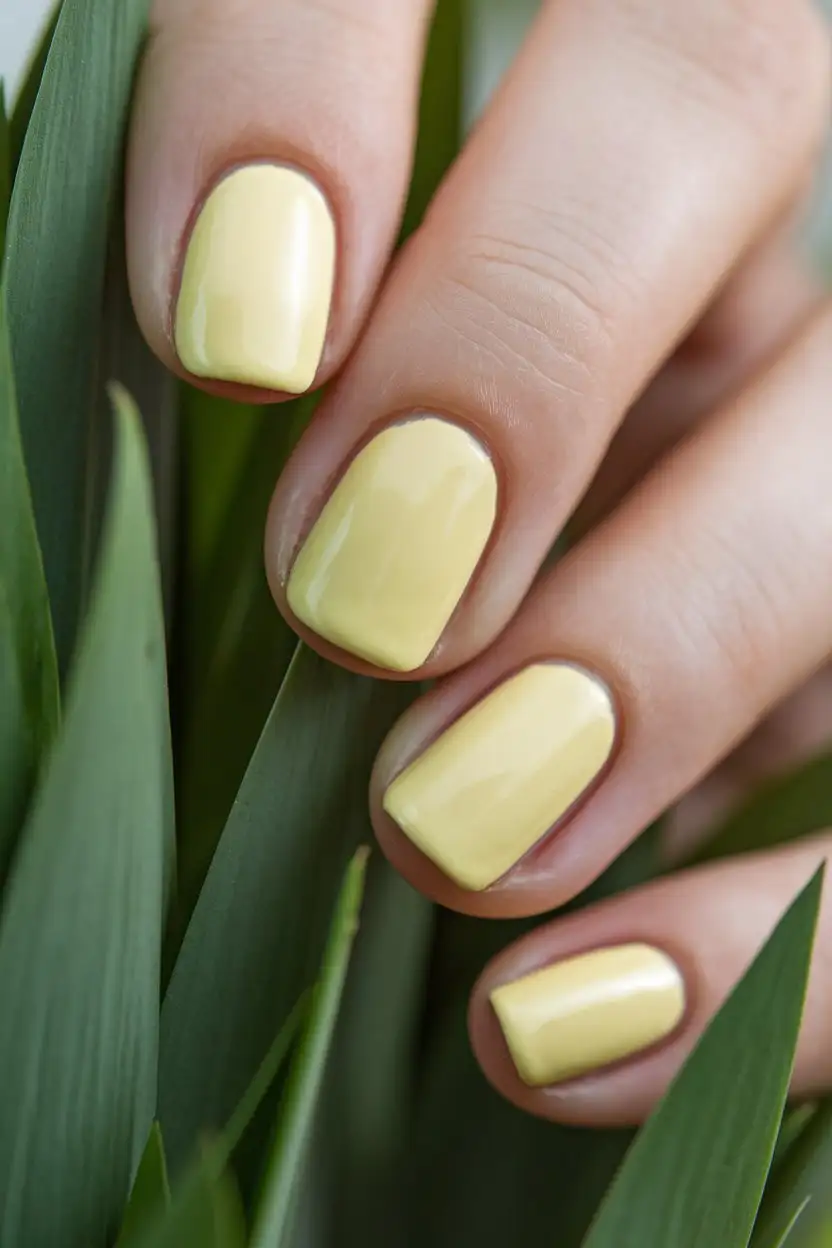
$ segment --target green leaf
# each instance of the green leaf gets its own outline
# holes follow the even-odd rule
[[[622,1157],[632,1133],[626,1132],[576,1130],[534,1118],[506,1102],[486,1082],[472,1054],[465,1021],[471,984],[468,980],[445,1025],[436,1031],[434,1048],[426,1054],[417,1085],[412,1147],[407,1160],[406,1207],[408,1237],[401,1235],[403,1242],[439,1248],[452,1248],[471,1243],[483,1248],[503,1248],[507,1245],[555,1243],[558,1248],[577,1248],[591,1218]],[[382,1248],[387,1239],[379,1237],[371,1246]]]
[[[803,1201],[797,1208],[790,1219],[782,1234],[772,1241],[772,1248],[782,1248],[792,1236],[792,1234],[803,1215],[809,1203],[810,1198],[806,1197]]]
[[[184,383],[180,393],[186,479],[186,538],[188,545],[188,562],[195,575],[202,575],[209,564],[224,527],[225,517],[244,474],[243,469],[253,441],[265,420],[280,420],[280,413],[261,406],[240,403],[199,390]]]
[[[151,1221],[139,1238],[131,1242],[130,1248],[245,1248],[247,1242],[243,1214],[236,1186],[226,1167],[226,1151],[221,1145],[213,1143],[202,1146],[181,1182],[174,1190],[170,1206]]]
[[[283,1020],[316,973],[340,877],[355,847],[369,836],[366,790],[371,765],[383,735],[412,694],[396,682],[376,682],[340,670],[301,646],[285,679],[228,820],[174,968],[162,1011],[159,1114],[173,1171],[187,1158],[200,1131],[222,1128],[247,1088]]]
[[[29,61],[11,113],[10,124],[10,145],[11,167],[13,173],[17,169],[27,129],[29,124],[60,11],[60,0],[57,1],[42,28],[42,32]]]
[[[186,644],[181,655],[177,705],[181,724],[179,789],[180,905],[185,919],[190,915],[235,797],[298,640],[277,611],[266,580],[263,563],[263,530],[268,504],[281,468],[315,405],[317,396],[307,396],[289,404],[260,410],[259,425],[249,434],[250,442],[231,488],[215,470],[205,477],[201,489],[231,490],[231,497],[224,501],[218,532],[211,534],[206,565],[192,568],[181,603]],[[187,509],[195,524],[205,512],[207,497],[200,508],[192,461],[199,438],[198,420],[206,415],[204,403],[192,404],[186,423],[186,459],[191,497]],[[217,457],[228,455],[237,442],[216,432],[216,410],[211,406],[205,430]],[[225,405],[219,412],[232,422],[241,414]]]
[[[278,1075],[300,1030],[301,1023],[308,1009],[308,998],[304,995],[281,1027],[259,1069],[222,1134],[222,1144],[229,1156],[242,1140],[244,1134]]]
[[[126,1248],[146,1227],[151,1220],[168,1209],[170,1205],[170,1194],[162,1135],[158,1124],[154,1122],[132,1188],[116,1248]]]
[[[832,1248],[832,1218],[824,1218],[822,1222],[813,1228],[807,1237],[802,1239],[799,1235],[795,1248]]]
[[[55,735],[59,717],[59,702],[57,670],[45,582],[20,441],[3,295],[0,289],[0,778],[0,880],[2,884],[38,768]]]
[[[179,383],[151,351],[137,323],[128,285],[126,254],[126,222],[121,198],[111,220],[99,345],[98,373],[103,378],[115,378],[132,396],[142,416],[153,485],[158,554],[167,632],[171,636],[174,599],[180,593],[174,577],[181,556],[179,526],[179,437],[177,408]],[[97,547],[111,459],[111,423],[96,414],[88,447],[87,491],[89,502],[86,548],[88,560]],[[90,568],[84,567],[85,590]]]
[[[252,1248],[285,1248],[293,1221],[294,1199],[302,1180],[304,1164],[316,1118],[320,1095],[341,1001],[362,900],[368,850],[359,849],[349,866],[335,912],[319,981],[315,989],[305,1030],[291,1070],[279,1111],[277,1127],[259,1200],[251,1242]]]
[[[11,340],[20,409],[21,431],[49,590],[59,664],[64,671],[73,648],[85,561],[86,459],[96,379],[96,368],[109,219],[119,179],[121,150],[135,62],[146,24],[147,0],[64,0],[27,130],[14,187],[9,220],[5,276]]]
[[[280,1070],[297,1035],[308,1002],[302,998],[282,1027],[222,1136],[213,1143],[207,1153],[201,1148],[177,1191],[177,1207],[171,1216],[178,1233],[184,1233],[179,1218],[189,1220],[197,1215],[196,1198],[192,1199],[192,1186],[203,1189],[220,1184],[220,1190],[208,1202],[218,1197],[222,1208],[238,1203],[235,1197],[229,1204],[227,1183],[222,1182],[223,1171]],[[150,1227],[154,1235],[173,1233],[159,1215],[170,1210],[171,1203],[161,1129],[155,1122],[132,1191],[117,1248],[136,1248],[134,1241]],[[223,1227],[223,1218],[214,1214],[214,1226]]]
[[[86,1248],[103,1243],[117,1225],[154,1116],[165,851],[164,706],[165,658],[147,465],[137,417],[125,393],[115,391],[118,437],[111,495],[94,590],[69,683],[64,724],[37,791],[8,882],[0,926],[0,1242],[7,1248]]]
[[[832,1099],[828,1099],[818,1106],[786,1151],[773,1173],[766,1190],[752,1242],[754,1248],[774,1248],[783,1238],[808,1200],[820,1194],[824,1187],[829,1194],[832,1168]]]
[[[405,1164],[414,1108],[414,1079],[422,1036],[425,988],[433,934],[433,906],[411,888],[380,854],[370,864],[360,932],[354,950],[331,1065],[332,1075],[325,1100],[325,1125],[316,1141],[313,1166],[331,1172],[335,1186],[332,1197],[340,1248],[399,1240],[392,1229],[403,1214],[395,1185]]]
[[[483,966],[505,946],[540,924],[540,917],[499,923],[438,911],[422,1044],[423,1055],[415,1091],[415,1108],[406,1167],[407,1222],[412,1242],[438,1248],[452,1248],[462,1242],[476,1243],[481,1248],[504,1248],[505,1243],[549,1243],[553,1227],[557,1227],[557,1248],[575,1248],[582,1241],[592,1217],[631,1140],[631,1131],[580,1130],[535,1119],[505,1102],[486,1083],[470,1049],[465,1019],[470,991]],[[650,829],[568,908],[573,909],[642,883],[655,873],[657,828]],[[387,1242],[381,1232],[375,1244]]]
[[[776,777],[759,787],[715,829],[707,841],[697,848],[693,861],[699,862],[776,846],[810,834],[832,823],[832,755],[825,754],[806,763],[784,776]]]
[[[426,49],[420,98],[417,139],[410,187],[400,237],[405,238],[418,226],[443,176],[459,152],[463,134],[464,37],[466,0],[443,0],[436,7]]]
[[[761,1199],[786,1098],[800,1024],[823,880],[822,867],[792,904],[746,974],[710,1024],[692,1054],[636,1140],[603,1203],[585,1241],[585,1248],[641,1248],[651,1244],[670,1248],[746,1248]]]
[[[815,1113],[818,1107],[815,1103],[806,1102],[799,1105],[789,1108],[784,1115],[779,1131],[772,1163],[772,1173],[776,1172],[777,1168],[790,1153],[792,1148]]]

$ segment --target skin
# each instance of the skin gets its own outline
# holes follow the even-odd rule
[[[310,646],[349,668],[395,679],[318,639],[290,615],[284,588],[295,555],[339,474],[372,430],[413,409],[462,420],[488,447],[501,479],[498,525],[465,595],[427,663],[404,679],[441,679],[396,725],[378,757],[370,795],[381,849],[414,886],[446,907],[493,917],[547,912],[583,890],[659,813],[674,805],[670,850],[692,840],[749,785],[829,743],[832,634],[832,500],[827,483],[832,455],[832,309],[802,268],[792,234],[829,117],[829,32],[807,0],[672,0],[551,0],[408,246],[390,263],[411,157],[428,0],[159,0],[138,88],[128,166],[128,253],[134,306],[151,347],[177,372],[170,323],[188,230],[219,174],[250,158],[290,162],[310,172],[330,199],[339,251],[333,309],[316,385],[336,377],[276,488],[266,528],[266,567],[276,604]],[[789,901],[832,845],[823,835],[780,851],[667,876],[645,888],[542,926],[486,966],[471,999],[471,1039],[486,1075],[504,1095],[532,1113],[581,1123],[636,1122],[645,1115]],[[382,812],[381,795],[393,776],[500,678],[539,658],[569,659],[596,671],[612,689],[620,715],[620,746],[607,776],[569,817],[490,890],[468,894],[441,874]],[[690,1005],[678,1032],[651,1052],[555,1088],[526,1089],[516,1076],[487,997],[490,988],[555,959],[616,941],[648,941],[670,951],[684,972]],[[794,1079],[798,1095],[832,1087],[832,894],[827,890]],[[540,572],[549,548],[567,523],[576,541],[566,558]],[[219,383],[199,383],[215,392],[271,401],[282,396]]]

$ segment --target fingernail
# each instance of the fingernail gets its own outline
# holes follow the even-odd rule
[[[293,613],[316,633],[341,648],[385,669],[410,672],[423,664],[435,646],[460,599],[488,541],[496,514],[497,480],[491,460],[482,446],[464,428],[428,415],[386,428],[358,453],[327,502],[298,555],[288,580],[287,599]]]
[[[325,339],[332,294],[335,260],[335,229],[324,195],[308,177],[292,168],[258,162],[231,172],[209,194],[196,220],[186,252],[175,316],[175,348],[184,367],[196,376],[236,382],[295,393],[303,393],[312,384],[319,365]]]
[[[502,684],[462,716],[394,780],[383,797],[383,808],[421,850],[458,884],[469,890],[483,890],[501,878],[572,806],[599,775],[611,755],[616,735],[615,713],[609,693],[600,680],[572,664],[540,663],[526,668]]]
[[[554,1084],[622,1060],[659,1042],[676,1028],[685,1011],[684,981],[676,965],[664,952],[644,944],[632,944],[600,949],[561,961],[494,990],[490,997],[514,1063],[522,1082],[533,1087]]]

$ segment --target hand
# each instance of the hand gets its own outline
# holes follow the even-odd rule
[[[338,663],[380,676],[443,680],[398,723],[379,756],[372,787],[373,820],[385,853],[415,886],[444,905],[484,916],[530,915],[557,907],[589,884],[652,820],[713,773],[682,812],[720,802],[732,750],[791,694],[767,732],[811,748],[832,735],[829,705],[810,717],[819,686],[808,682],[832,653],[832,310],[803,272],[791,234],[827,123],[829,35],[807,0],[551,0],[416,233],[386,273],[408,177],[428,0],[159,0],[134,118],[128,177],[128,248],[134,304],[149,342],[171,367],[217,392],[267,400],[336,379],[277,487],[267,526],[267,568],[277,605],[305,640]],[[585,1123],[637,1121],[650,1107],[787,903],[832,845],[829,834],[781,851],[679,874],[541,927],[487,967],[471,1001],[472,1040],[485,1071],[502,1093],[533,1112]],[[801,1095],[832,1086],[832,901],[826,900],[794,1080]],[[540,569],[572,513],[576,542],[563,560]],[[742,758],[773,754],[759,733]]]

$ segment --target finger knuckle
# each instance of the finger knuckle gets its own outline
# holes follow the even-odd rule
[[[446,270],[444,298],[454,303],[456,321],[481,349],[494,355],[502,367],[531,379],[538,387],[587,399],[599,392],[613,362],[615,309],[611,293],[615,283],[601,240],[578,239],[575,231],[557,222],[554,237],[550,222],[546,241],[534,243],[519,240],[542,237],[539,225],[533,230],[516,223],[510,231],[485,230],[471,235]]]

